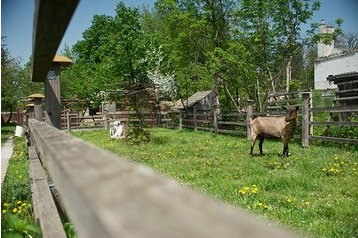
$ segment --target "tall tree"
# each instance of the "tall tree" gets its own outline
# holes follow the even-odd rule
[[[35,93],[43,93],[44,89],[42,84],[35,84],[31,82],[31,62],[27,63],[23,68],[21,65],[21,61],[11,56],[10,53],[6,47],[5,39],[6,38],[2,37],[1,52],[1,101],[2,111],[7,111],[11,114],[15,111],[17,107],[22,106],[21,100],[25,100],[30,94]]]

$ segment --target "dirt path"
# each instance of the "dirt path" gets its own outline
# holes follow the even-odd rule
[[[13,153],[13,137],[11,136],[8,140],[1,148],[1,185],[3,182],[4,178],[6,174],[6,171],[8,166],[8,162],[11,157]]]

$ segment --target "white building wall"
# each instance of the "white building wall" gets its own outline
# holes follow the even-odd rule
[[[318,59],[315,64],[314,77],[315,89],[329,89],[336,88],[336,85],[330,84],[327,78],[330,75],[335,75],[352,72],[358,72],[358,52],[356,52],[345,54],[347,55],[338,55],[335,57],[330,57]]]

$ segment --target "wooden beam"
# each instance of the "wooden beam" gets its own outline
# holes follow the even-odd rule
[[[358,144],[358,139],[354,139],[338,138],[334,137],[318,136],[309,136],[309,139],[312,140],[316,140],[332,142],[339,143],[354,144]]]
[[[63,226],[54,201],[50,190],[47,182],[47,178],[45,172],[37,155],[33,147],[29,147],[30,167],[31,188],[32,194],[33,206],[35,219],[39,224],[41,228],[42,233],[42,237],[47,238],[55,237],[58,238],[65,238],[66,236]]]
[[[52,127],[45,123],[31,119],[29,124],[31,133],[41,154],[45,159],[48,171],[57,187],[66,206],[66,210],[78,233],[79,237],[146,237],[150,238],[173,237],[194,237],[198,238],[225,237],[251,237],[284,238],[297,236],[282,230],[273,224],[268,224],[241,210],[224,204],[189,189],[169,178],[164,177],[154,172],[149,168],[133,163],[126,159],[115,155],[91,145]]]
[[[354,106],[335,107],[331,107],[315,108],[310,108],[309,110],[312,112],[323,112],[328,111],[332,113],[335,112],[358,112],[358,106],[354,105]]]
[[[33,29],[32,70],[32,82],[41,82],[45,81],[49,70],[53,62],[54,57],[73,14],[80,0],[36,0],[35,4],[34,25]]]

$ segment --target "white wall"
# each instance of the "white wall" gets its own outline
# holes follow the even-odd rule
[[[345,55],[340,55],[340,56],[324,58],[318,59],[315,63],[314,75],[315,89],[327,89],[336,88],[336,85],[328,83],[327,77],[330,75],[335,75],[352,72],[358,72],[358,51],[355,52],[349,53]]]

